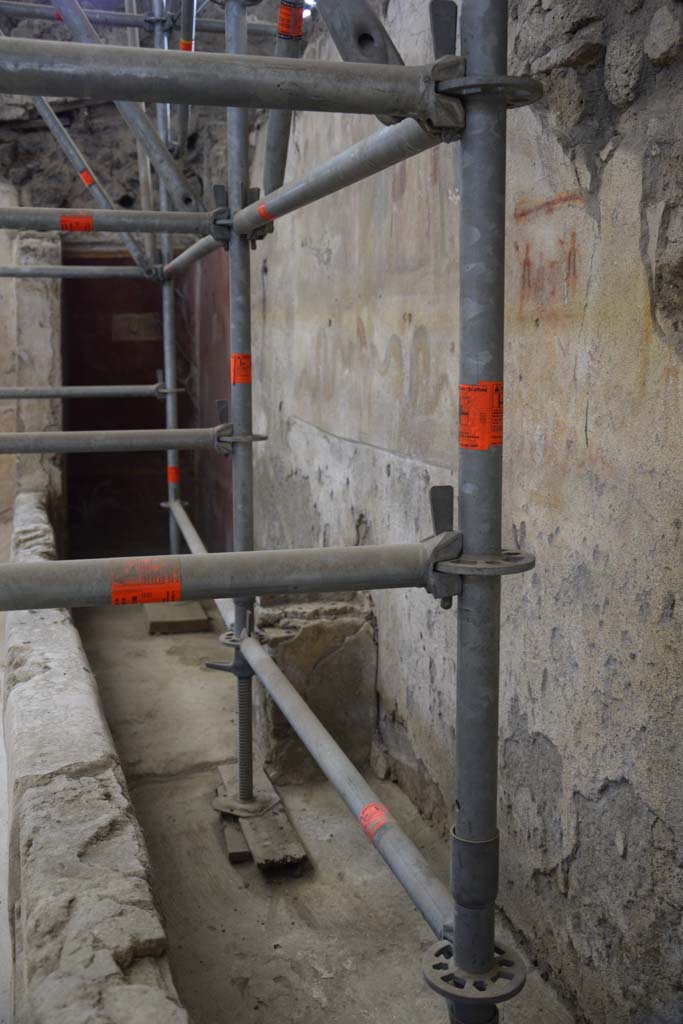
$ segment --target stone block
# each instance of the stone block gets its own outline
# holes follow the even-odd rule
[[[672,62],[680,53],[683,48],[683,21],[680,12],[672,7],[668,2],[659,7],[652,17],[644,42],[645,52],[652,63],[658,66],[663,66]]]
[[[377,654],[373,614],[367,606],[356,600],[339,602],[328,601],[257,609],[256,621],[259,638],[269,646],[270,652],[277,664],[351,760],[358,766],[368,763],[376,720],[376,688]],[[255,738],[272,781],[280,784],[304,782],[319,777],[320,772],[282,715],[259,684],[255,684]]]

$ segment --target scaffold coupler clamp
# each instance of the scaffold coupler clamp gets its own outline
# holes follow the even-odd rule
[[[229,246],[232,233],[232,219],[230,211],[227,205],[227,197],[225,188],[222,186],[214,186],[214,200],[218,206],[211,212],[210,227],[210,233],[215,240],[219,242],[227,249]]]
[[[437,59],[430,69],[430,86],[434,91],[434,114],[428,119],[419,121],[423,128],[431,134],[437,136],[444,143],[456,141],[462,136],[465,125],[465,112],[463,104],[458,96],[443,92],[440,88],[440,83],[445,80],[461,79],[465,72],[465,60],[459,56],[448,54]],[[443,101],[448,96],[448,104],[444,106]]]
[[[243,443],[253,444],[252,443],[267,440],[268,435],[253,434],[243,435],[235,435],[232,423],[223,423],[214,428],[214,447],[216,452],[223,455],[227,455],[231,454],[233,445]]]

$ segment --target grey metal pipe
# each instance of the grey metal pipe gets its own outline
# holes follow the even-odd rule
[[[210,234],[194,242],[194,243],[164,266],[163,271],[164,276],[169,279],[178,275],[186,270],[190,266],[203,258],[210,253],[221,247],[222,243],[218,241]]]
[[[252,370],[250,244],[246,237],[237,235],[231,241],[229,252],[230,381],[230,410],[235,433],[252,435]],[[233,547],[238,552],[253,550],[253,471],[252,444],[234,444],[231,458],[232,480]],[[227,108],[227,154],[228,198],[230,209],[236,209],[243,204],[249,185],[249,110],[242,106]],[[240,801],[253,800],[252,709],[252,674],[238,651],[235,662],[238,711],[238,787]],[[226,0],[225,14],[226,28],[225,39],[227,53],[239,55],[247,50],[246,11],[244,0]],[[238,637],[245,630],[249,633],[253,616],[253,599],[242,597],[235,601],[235,630]]]
[[[153,31],[153,26],[147,16],[130,11],[123,12],[92,9],[88,8],[87,14],[91,24],[99,24],[110,27],[130,27],[142,31]],[[28,18],[43,21],[55,21],[55,15],[47,4],[38,4],[18,2],[14,0],[0,0],[0,15],[18,18]],[[196,30],[203,33],[224,35],[223,20],[199,18],[196,23]],[[277,33],[276,24],[250,21],[248,25],[249,34],[259,37],[275,37]]]
[[[162,327],[165,383],[167,391],[165,405],[166,429],[171,430],[178,428],[177,377],[175,311],[175,294],[173,282],[165,279],[162,284]],[[178,554],[181,547],[179,529],[171,510],[172,503],[179,498],[180,470],[178,450],[170,447],[167,451],[167,482],[169,509],[169,548],[172,554]],[[153,0],[153,10],[156,17],[154,39],[156,48],[163,50],[168,49],[168,35],[162,28],[165,11],[164,0]],[[170,107],[165,104],[156,104],[157,126],[160,138],[167,146],[170,140]],[[161,236],[161,254],[163,264],[170,261],[172,250],[169,233],[164,232]],[[168,211],[170,207],[170,198],[164,182],[159,183],[159,196],[161,211]]]
[[[266,195],[281,187],[284,180],[292,116],[291,110],[271,110],[268,119],[264,165],[263,191]],[[297,58],[301,55],[303,23],[304,0],[281,0],[278,23],[278,34],[274,57]]]
[[[96,177],[81,151],[51,107],[47,100],[39,96],[33,96],[32,100],[36,109],[68,160],[100,209],[114,209],[114,204],[105,189]],[[138,243],[136,239],[126,232],[121,232],[120,236],[123,243],[135,263],[151,277],[154,272],[153,263]]]
[[[211,221],[210,216],[203,212],[176,212],[128,210],[98,210],[90,208],[67,209],[63,208],[53,208],[1,207],[0,212],[0,227],[43,231],[80,232],[113,231],[162,232],[181,233],[208,232]]]
[[[170,445],[180,450],[220,450],[220,434],[218,428],[193,428],[187,429],[165,430],[161,429],[82,431],[61,432],[53,431],[14,433],[0,433],[0,454],[62,453],[93,453],[123,451],[166,451]]]
[[[196,16],[197,6],[196,0],[181,0],[179,49],[185,52],[193,52],[195,47]],[[181,154],[186,148],[189,126],[190,107],[186,104],[179,106],[177,113],[177,136],[178,150]]]
[[[330,61],[315,61],[233,54],[165,52],[124,47],[13,38],[0,40],[0,91],[122,101],[188,103],[197,105],[258,107],[417,117],[442,128],[458,127],[461,121],[459,101],[437,93],[430,66],[388,66]],[[75,0],[57,0],[62,6]]]
[[[163,387],[158,383],[147,385],[109,385],[42,387],[16,387],[0,388],[0,399],[14,399],[18,400],[35,399],[69,399],[104,398],[146,398],[150,397],[160,399],[163,395]]]
[[[207,554],[207,549],[190,519],[181,502],[176,500],[171,503],[171,510],[175,518],[183,538],[192,554]],[[232,629],[234,625],[234,602],[224,598],[215,598],[214,602],[220,615],[227,629]]]
[[[201,208],[201,204],[185,181],[180,169],[169,153],[150,120],[139,105],[134,102],[116,102],[117,109],[130,128],[145,148],[160,177],[173,197],[175,206],[179,209],[190,209]],[[93,50],[96,66],[98,53],[105,49],[97,33],[77,0],[52,0],[77,43],[73,44],[56,43],[57,48],[67,45],[78,51],[79,46],[86,45]],[[52,91],[39,88],[32,90],[32,94],[53,95]],[[139,52],[127,47],[121,47],[122,51],[130,53]],[[110,96],[116,101],[127,97]]]
[[[149,157],[139,137],[135,137],[138,170],[139,192],[139,204],[141,210],[151,210],[154,206],[154,196],[151,167]],[[128,45],[136,48],[140,46],[140,32],[138,27],[128,26],[126,30]],[[154,236],[143,235],[143,244],[150,259],[154,259],[156,248]],[[125,13],[137,16],[137,9],[136,0],[124,0]],[[146,114],[145,107],[141,105],[142,112]]]
[[[59,279],[86,278],[143,278],[148,275],[138,267],[123,266],[75,265],[60,265],[56,266],[48,265],[21,265],[17,266],[0,266],[0,278],[55,278]]]
[[[126,603],[147,603],[159,601],[203,600],[251,595],[385,589],[426,586],[430,567],[429,548],[421,544],[207,554],[203,555],[177,555],[0,564],[0,610],[79,607]],[[136,587],[151,586],[151,593],[135,602],[133,593],[126,601],[122,592],[125,586]]]
[[[260,644],[254,638],[245,638],[240,645],[240,650],[277,706],[351,812],[437,937],[442,938],[445,926],[449,925],[452,912],[452,900],[446,887],[436,878],[423,856],[393,818],[360,773],[325,729],[299,694]]]
[[[466,99],[466,124],[460,150],[460,414],[459,511],[464,555],[498,553],[501,547],[502,444],[502,393],[503,383],[506,126],[506,101],[491,96]],[[466,577],[458,601],[454,858],[455,935],[453,956],[458,967],[471,973],[488,971],[494,962],[494,916],[498,874],[497,783],[500,617],[500,577]],[[468,1],[462,5],[461,26],[462,49],[469,75],[505,75],[507,63],[507,0]],[[454,1019],[481,1021],[466,1004]]]
[[[328,161],[298,180],[293,182],[238,211],[233,217],[233,228],[239,234],[249,234],[270,221],[310,204],[439,144],[441,137],[427,131],[416,121],[408,119],[399,124],[381,129]]]
[[[234,217],[233,226],[237,234],[248,234],[270,221],[301,208],[439,144],[441,140],[437,135],[428,132],[411,118],[398,125],[381,129],[298,180],[246,207],[238,210]],[[164,267],[165,276],[174,276],[222,245],[212,236],[204,236]]]

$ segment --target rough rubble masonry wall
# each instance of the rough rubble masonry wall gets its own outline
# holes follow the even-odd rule
[[[510,115],[504,541],[535,550],[537,570],[504,583],[501,725],[502,907],[551,978],[576,1005],[576,1021],[679,1024],[683,1016],[680,963],[683,837],[681,654],[681,303],[683,159],[679,120],[683,67],[683,4],[650,0],[525,0],[511,5],[511,65],[541,75],[549,93],[542,105]],[[428,486],[455,481],[457,467],[458,183],[453,151],[442,147],[283,220],[254,255],[255,429],[270,439],[255,450],[257,491],[257,543],[264,547],[409,541],[429,534]],[[381,739],[395,774],[426,814],[447,822],[452,798],[455,617],[423,593],[375,594],[379,644],[378,688]],[[294,178],[378,127],[361,117],[303,114],[295,116],[287,177]],[[427,4],[388,0],[386,22],[406,62],[430,57]],[[332,58],[334,50],[322,32],[308,49],[309,57]],[[261,168],[265,131],[259,131],[257,169]]]
[[[151,892],[148,859],[142,836],[130,804],[123,775],[99,703],[96,685],[69,612],[62,610],[8,612],[6,619],[7,666],[4,697],[4,720],[11,804],[10,906],[14,927],[16,1024],[187,1024],[187,1015],[178,1003],[165,954],[166,938]],[[25,562],[55,557],[54,537],[41,493],[20,493],[16,501],[12,551],[13,560]]]

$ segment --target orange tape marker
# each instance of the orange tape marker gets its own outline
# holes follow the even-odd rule
[[[113,605],[132,605],[150,603],[166,603],[181,600],[181,579],[179,559],[164,559],[146,558],[144,559],[131,559],[119,577],[112,582],[111,601]]]
[[[278,26],[278,37],[285,39],[301,39],[303,32],[303,21],[304,7],[303,3],[289,2],[289,0],[281,0],[279,11]]]
[[[60,219],[60,231],[65,232],[89,232],[93,231],[93,216],[62,216]]]
[[[92,175],[88,169],[85,169],[79,173],[79,176],[85,185],[88,187],[92,186],[94,183],[94,179]]]
[[[459,445],[461,449],[487,451],[492,447],[502,445],[503,441],[503,421],[504,387],[502,382],[483,381],[475,385],[459,385]]]
[[[379,829],[386,825],[389,820],[389,813],[386,807],[382,804],[372,802],[366,805],[361,809],[358,819],[362,829],[370,841],[374,842],[374,838]]]
[[[251,355],[245,354],[233,354],[231,357],[231,384],[250,384],[252,380],[252,366]]]
[[[179,41],[179,48],[181,51],[192,52],[194,49],[194,40],[186,40],[181,38]]]
[[[260,203],[258,207],[258,213],[260,217],[264,220],[268,221],[272,221],[275,219],[274,216],[269,213],[264,203]]]
[[[175,466],[167,466],[167,479],[168,483],[173,484],[178,484],[180,481],[180,471],[179,467]]]

